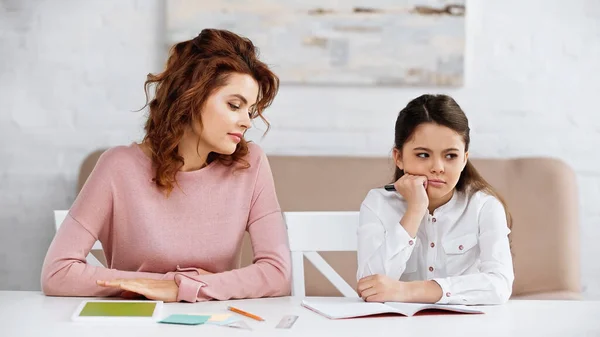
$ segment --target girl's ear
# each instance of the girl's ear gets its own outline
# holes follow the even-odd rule
[[[401,170],[403,170],[403,166],[402,155],[401,151],[396,148],[393,149],[393,154],[395,165]]]
[[[464,159],[463,166],[461,170],[461,171],[464,170],[465,167],[467,163],[469,155],[469,153],[467,150],[464,155]]]

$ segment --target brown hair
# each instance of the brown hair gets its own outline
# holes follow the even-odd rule
[[[397,118],[395,126],[395,147],[401,151],[404,144],[412,135],[417,126],[424,123],[435,123],[450,128],[462,136],[465,144],[465,152],[468,151],[470,142],[470,130],[467,117],[463,111],[454,99],[446,95],[422,95],[409,102],[405,108],[401,110]],[[479,173],[468,159],[466,165],[461,173],[456,188],[459,191],[472,194],[478,191],[482,191],[497,198],[503,205],[506,215],[508,227],[512,229],[512,218],[504,200],[499,194]],[[394,178],[394,182],[404,175],[404,171],[396,167]]]
[[[213,29],[205,29],[193,39],[175,44],[172,48],[164,72],[157,74],[148,74],[145,84],[146,104],[149,108],[149,115],[145,125],[145,136],[143,141],[149,145],[155,170],[154,180],[158,188],[169,194],[176,183],[176,174],[184,164],[184,160],[178,153],[178,145],[186,128],[194,122],[201,123],[200,112],[208,98],[215,90],[227,84],[228,76],[233,73],[248,74],[256,80],[259,86],[259,93],[256,104],[251,108],[251,118],[261,118],[269,128],[269,124],[262,113],[271,104],[277,93],[279,86],[279,79],[266,65],[258,59],[258,50],[249,39],[241,37],[229,31]],[[232,155],[210,153],[206,163],[218,160],[226,165],[241,163],[242,168],[248,168],[249,164],[243,158],[248,152],[247,143],[243,138]],[[154,98],[149,101],[148,96],[151,86],[154,86]]]

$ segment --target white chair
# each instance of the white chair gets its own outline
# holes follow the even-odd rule
[[[359,212],[336,212],[284,212],[284,216],[287,227],[292,263],[292,296],[305,297],[304,266],[304,256],[346,297],[358,297],[356,291],[316,252],[323,251],[357,251],[357,232],[359,217]]]
[[[68,210],[54,210],[55,225],[55,229],[57,232],[59,228],[68,214]],[[96,266],[105,266],[90,252],[86,258],[88,264]],[[101,244],[98,240],[93,244],[92,250],[101,250],[103,249]]]

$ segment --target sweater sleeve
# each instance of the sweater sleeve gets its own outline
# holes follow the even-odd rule
[[[106,230],[110,232],[113,209],[113,194],[111,174],[114,170],[112,166],[115,154],[109,149],[100,158],[55,236],[48,250],[43,264],[41,278],[41,286],[44,294],[54,296],[113,296],[119,294],[121,290],[101,287],[96,284],[96,280],[110,280],[122,278],[174,279],[175,272],[164,274],[143,272],[123,271],[94,266],[86,263],[86,258],[94,244],[101,237],[108,237]]]

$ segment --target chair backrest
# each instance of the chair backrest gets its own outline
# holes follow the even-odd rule
[[[358,226],[359,212],[285,212],[284,216],[287,228],[292,261],[292,296],[305,297],[304,257],[313,264],[342,295],[349,297],[359,297],[355,291],[323,258],[318,252],[347,251],[355,252],[357,248],[357,238],[356,234]]]
[[[553,294],[561,292],[568,294],[564,298],[580,299],[581,289],[580,275],[579,204],[576,179],[573,170],[562,161],[550,158],[523,158],[515,159],[505,158],[489,159],[475,158],[470,160],[485,179],[500,192],[504,198],[513,217],[512,246],[514,255],[515,279],[513,295],[517,297],[536,295],[540,298],[557,298]],[[269,159],[281,208],[284,212],[309,211],[357,211],[368,190],[389,183],[393,176],[394,163],[390,158],[374,157],[304,156],[291,156],[269,155]],[[331,251],[319,253],[350,285],[356,285],[356,253]],[[335,296],[340,294],[312,265],[306,264],[306,293],[310,296]],[[79,189],[83,185],[103,149],[90,154],[82,164],[79,179]],[[240,266],[251,264],[253,259],[251,243],[246,234],[241,251]]]
[[[511,237],[515,271],[515,280],[513,288],[513,297],[521,297],[537,294],[538,298],[554,298],[561,293],[566,294],[558,298],[580,298],[581,290],[580,276],[578,200],[577,183],[573,170],[563,162],[552,158],[485,159],[477,158],[470,160],[481,174],[504,198],[512,215],[513,225]],[[317,156],[279,156],[271,155],[269,159],[281,208],[284,212],[311,211],[358,211],[362,202],[370,189],[382,186],[392,180],[394,164],[390,158]],[[352,286],[356,287],[356,274],[357,264],[355,252],[320,252],[321,256]],[[311,266],[306,264],[306,296],[339,296],[339,292]],[[251,245],[247,245],[243,253],[242,266],[251,262]]]
[[[56,233],[58,230],[62,224],[64,220],[68,214],[68,210],[54,210],[55,226]],[[105,266],[90,252],[86,258],[88,264],[99,266]],[[100,242],[96,241],[93,246],[91,250],[102,250],[102,246]]]

